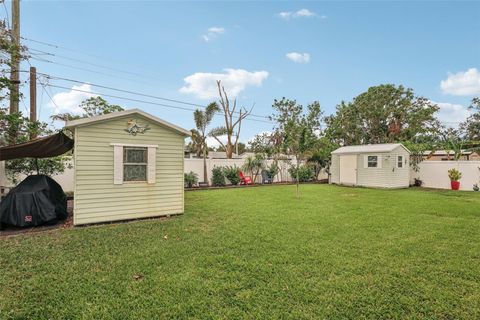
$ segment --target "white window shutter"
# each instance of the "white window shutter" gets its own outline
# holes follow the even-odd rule
[[[114,146],[114,179],[113,183],[116,184],[123,184],[123,147],[121,146]]]
[[[147,178],[147,182],[150,184],[154,184],[156,179],[156,148],[154,147],[148,147],[148,156],[147,154],[148,159]]]
[[[377,157],[377,164],[378,162],[377,166],[378,168],[382,168],[382,157],[383,156],[379,155]]]
[[[364,157],[364,161],[363,166],[364,168],[368,168],[368,157],[366,154]]]

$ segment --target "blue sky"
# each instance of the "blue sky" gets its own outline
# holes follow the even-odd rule
[[[384,2],[313,2],[244,2],[98,2],[22,1],[22,23],[21,32],[23,37],[60,46],[59,48],[25,40],[25,44],[36,51],[30,62],[42,73],[204,105],[214,99],[214,79],[223,78],[229,92],[237,93],[239,104],[249,108],[254,104],[254,114],[269,116],[273,99],[285,96],[305,105],[317,99],[327,114],[333,113],[338,102],[351,99],[371,86],[386,83],[402,84],[440,104],[443,112],[439,115],[443,121],[459,121],[468,115],[466,107],[473,96],[480,96],[480,2],[436,2],[432,1]],[[47,94],[39,86],[38,95],[42,119],[47,119],[53,112],[71,110],[87,93],[49,87],[45,88],[57,104],[55,108]],[[137,107],[188,129],[193,126],[192,112],[106,97],[110,102],[129,108]],[[110,91],[85,84],[51,80],[51,84],[88,91],[106,93],[162,103],[158,100]],[[271,129],[272,124],[246,120],[240,139],[245,141],[259,132]],[[90,69],[103,74],[75,69],[71,67]],[[39,57],[56,63],[39,61]],[[168,103],[187,108],[193,106]],[[219,116],[214,125],[222,124]]]

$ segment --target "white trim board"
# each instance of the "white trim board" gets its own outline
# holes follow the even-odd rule
[[[156,148],[159,146],[157,145],[140,144],[122,143],[110,143],[110,146],[128,147],[137,147],[152,148]]]

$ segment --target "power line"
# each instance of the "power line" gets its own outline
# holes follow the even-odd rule
[[[192,103],[179,100],[166,98],[147,94],[142,93],[128,90],[120,89],[103,85],[96,84],[92,83],[87,83],[93,86],[105,89],[126,93],[146,97],[171,102],[198,107],[206,108],[206,106]],[[84,84],[88,82],[66,78],[53,76],[42,73],[38,73],[49,79],[54,79],[61,80],[80,84]],[[260,118],[269,119],[269,117],[255,114],[249,115],[253,117]],[[238,114],[240,112],[235,112]]]
[[[184,107],[176,106],[149,101],[119,96],[108,94],[101,93],[78,89],[55,85],[53,84],[44,84],[45,86],[63,89],[69,90],[96,95],[104,96],[114,98],[130,101],[165,107],[170,108],[189,111],[194,111],[194,109]],[[259,122],[267,123],[271,124],[271,122],[257,119],[253,119],[245,118],[244,120],[254,121]]]
[[[43,41],[36,40],[29,38],[25,37],[21,37],[21,39],[32,42],[51,47],[56,49],[65,50],[73,53],[80,54],[92,57],[103,61],[103,60],[107,59],[110,61],[115,61],[123,65],[129,65],[138,68],[138,66],[135,66],[125,61],[121,61],[116,59],[107,58],[103,56],[97,55],[79,50],[73,49]],[[140,76],[145,77],[145,76],[150,77],[150,76],[142,74],[143,75]]]
[[[68,60],[92,66],[122,73],[138,76],[143,78],[144,77],[151,77],[147,75],[146,75],[135,72],[124,70],[107,66],[100,64],[94,63],[87,61],[81,59],[73,58],[55,53],[53,53],[33,48],[29,48],[29,50],[32,50],[39,53],[34,53],[37,55],[46,55],[59,58]],[[53,61],[48,61],[51,63],[56,63]],[[152,77],[151,78],[155,79],[156,78]]]
[[[60,110],[59,106],[56,103],[52,97],[48,92],[45,87],[45,84],[41,84],[42,86],[43,91],[45,92],[50,99],[52,103],[57,109],[58,110]]]
[[[121,79],[133,82],[139,83],[143,83],[147,84],[147,82],[143,81],[134,80],[116,75],[111,74],[99,71],[81,67],[71,65],[54,61],[39,57],[33,56],[29,58],[39,61],[52,64],[74,69],[88,72],[110,77],[117,79]]]
[[[100,88],[131,94],[172,102],[199,107],[207,108],[203,106],[179,100],[164,98],[160,97],[127,90],[119,89],[102,85],[95,84],[87,82],[58,77],[54,77],[57,79],[82,84],[87,83]],[[33,49],[33,50],[45,55],[51,56],[55,56],[82,63],[111,70],[140,76],[144,77],[145,75],[115,68],[108,67],[103,65],[91,63],[83,60],[68,57],[37,49]],[[33,57],[32,58],[40,61],[85,71],[104,75],[112,77],[119,78],[118,76],[98,71],[57,62],[43,58]],[[75,50],[66,48],[55,44],[23,37],[22,39],[56,48],[62,48],[71,51],[75,51]],[[260,118],[270,120],[268,116],[257,115],[255,114],[250,114],[251,117]],[[131,81],[138,82],[138,81],[126,78],[122,78]],[[241,112],[234,112],[238,114]]]
[[[28,38],[22,36],[21,39],[28,41],[34,42],[40,44],[50,46],[56,48],[60,48],[60,46],[52,44],[45,42],[32,39]]]

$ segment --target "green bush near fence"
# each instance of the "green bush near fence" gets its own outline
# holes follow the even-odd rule
[[[222,167],[214,167],[212,170],[212,185],[215,186],[225,186],[226,184],[224,171]]]
[[[240,172],[240,168],[239,168],[234,165],[235,166],[227,166],[223,168],[224,173],[225,177],[229,180],[232,185],[238,185],[240,182],[240,178],[239,174]]]

